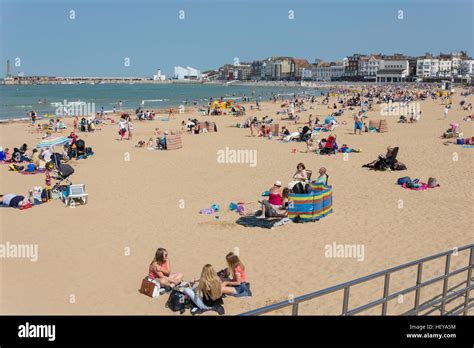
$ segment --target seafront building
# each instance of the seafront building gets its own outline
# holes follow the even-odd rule
[[[174,69],[174,79],[179,80],[201,80],[201,71],[197,69],[187,66],[188,67],[175,66]]]
[[[153,76],[153,80],[156,81],[165,81],[166,79],[166,75],[161,74],[161,70],[159,68],[156,75],[155,73]]]
[[[436,56],[429,52],[422,56],[415,57],[397,53],[389,55],[380,53],[368,54],[355,54],[345,57],[340,62],[326,62],[320,59],[315,59],[313,63],[309,63],[307,59],[284,56],[275,56],[249,62],[236,62],[232,64],[225,64],[216,70],[209,70],[204,74],[199,70],[191,67],[174,66],[173,81],[208,81],[212,80],[237,81],[352,81],[388,83],[409,82],[416,81],[439,82],[447,80],[474,83],[474,60],[463,51],[450,53],[441,53]],[[14,74],[10,71],[9,60],[7,62],[5,79],[1,80],[1,84],[28,84],[117,83],[152,83],[167,80],[159,68],[152,78],[134,77],[62,77],[40,76],[23,76],[23,72]]]
[[[376,76],[376,82],[380,82],[384,83],[389,82],[405,82],[409,76],[409,60],[382,60],[377,71]]]

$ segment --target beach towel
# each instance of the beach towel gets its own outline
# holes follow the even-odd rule
[[[258,227],[262,228],[271,229],[275,227],[279,225],[275,225],[282,219],[269,219],[271,220],[258,218],[255,216],[242,216],[235,222],[238,224],[245,227]]]
[[[419,191],[423,191],[429,188],[428,184],[424,183],[414,184],[417,186],[411,187],[407,187],[407,183],[402,184],[404,185],[400,185],[405,189]]]

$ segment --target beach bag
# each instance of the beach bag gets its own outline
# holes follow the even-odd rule
[[[407,184],[411,182],[411,181],[410,177],[402,177],[397,180],[397,184],[400,185]]]
[[[465,143],[465,139],[461,138],[462,139],[457,139],[456,142],[456,144],[460,145],[464,145]]]
[[[221,281],[231,281],[231,279],[227,269],[220,270],[222,271],[217,272],[217,274]]]
[[[171,311],[176,312],[180,312],[181,315],[185,312],[186,308],[190,307],[191,303],[190,299],[187,294],[183,293],[176,289],[173,289],[170,294],[168,301],[166,303],[166,307],[168,307]]]
[[[141,293],[153,298],[158,297],[160,294],[160,286],[159,282],[155,282],[151,279],[149,277],[145,277],[142,281],[141,288],[140,286],[140,291]]]

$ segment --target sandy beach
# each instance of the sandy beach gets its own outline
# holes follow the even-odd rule
[[[282,121],[275,113],[281,109],[279,103],[262,102],[260,111],[247,109],[247,116],[203,116],[194,110],[175,114],[176,120],[134,121],[133,140],[118,141],[117,124],[102,125],[94,133],[78,133],[95,154],[88,159],[70,162],[76,171],[70,179],[75,183],[84,183],[90,198],[87,205],[68,208],[58,200],[22,211],[4,208],[0,210],[1,243],[38,244],[38,262],[25,259],[6,258],[0,264],[0,313],[5,314],[174,314],[165,307],[166,295],[153,299],[139,293],[139,287],[157,248],[164,247],[168,250],[172,269],[183,273],[186,280],[199,277],[203,265],[210,262],[217,271],[225,267],[225,255],[237,248],[245,266],[254,296],[224,299],[226,314],[236,314],[344,282],[435,253],[472,243],[474,195],[472,181],[474,149],[452,144],[446,146],[440,137],[453,121],[459,123],[465,137],[474,136],[474,123],[461,120],[467,114],[458,107],[461,99],[458,89],[453,97],[453,108],[445,121],[441,99],[420,101],[422,119],[416,124],[399,124],[397,116],[381,117],[378,104],[368,113],[369,119],[387,119],[388,132],[354,135],[352,116],[349,110],[336,119],[341,123],[335,131],[339,145],[344,143],[363,152],[330,156],[306,153],[306,144],[250,136],[250,130],[233,127],[249,116],[269,116],[294,132],[297,126],[289,121]],[[250,228],[237,225],[238,214],[227,209],[230,202],[255,202],[277,179],[288,184],[299,161],[316,173],[320,167],[326,167],[333,187],[333,213],[317,222],[301,224],[291,223],[274,229]],[[148,141],[156,127],[165,130],[181,130],[181,121],[194,118],[216,122],[218,132],[197,135],[183,134],[183,149],[171,151],[155,151],[134,147],[139,140]],[[3,163],[0,167],[0,192],[24,194],[33,187],[44,185],[44,175],[19,175]],[[32,149],[42,138],[28,123],[0,124],[1,146],[15,148],[26,142]],[[389,145],[399,147],[398,159],[408,166],[407,171],[375,172],[361,167],[383,153]],[[300,314],[340,314],[342,293],[300,306]],[[353,258],[327,258],[324,247],[333,243],[364,245],[364,260]],[[218,151],[227,149],[257,151],[256,167],[241,163],[218,163]],[[435,176],[441,187],[420,192],[403,189],[394,183],[403,175],[426,180]],[[350,297],[350,307],[381,296],[381,280],[365,287],[355,288]],[[309,114],[323,118],[333,112],[325,105],[307,104],[313,108],[298,114],[306,122]],[[408,273],[393,280],[392,288],[415,284],[414,274]],[[412,297],[407,296],[406,302],[389,306],[389,313],[397,314],[412,305]],[[218,203],[222,210],[214,215],[201,215],[198,211]],[[466,265],[466,255],[461,253],[451,261],[454,268]],[[424,276],[438,274],[444,270],[439,264],[425,269]],[[425,300],[434,293],[428,288],[421,296]],[[69,130],[61,133],[66,136],[72,128],[72,119],[66,119]],[[246,205],[247,209],[258,209],[258,203]],[[466,102],[474,104],[474,96],[469,95]],[[367,314],[380,314],[378,309]]]

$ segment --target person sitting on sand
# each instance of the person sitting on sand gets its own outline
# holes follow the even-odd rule
[[[232,252],[226,255],[226,259],[228,267],[227,269],[231,280],[222,282],[222,293],[228,295],[237,297],[250,296],[252,295],[250,290],[244,265],[238,256]]]
[[[283,140],[283,139],[291,134],[289,130],[286,126],[283,126],[281,132],[281,140]]]
[[[257,211],[257,218],[264,219],[264,218],[285,217],[287,216],[287,212],[285,208],[284,209],[285,203],[285,199],[283,194],[281,190],[281,181],[276,181],[273,187],[269,191],[269,199],[261,201],[261,211],[259,214]],[[287,193],[286,199],[288,195],[289,189],[288,191],[282,190]]]
[[[166,148],[166,135],[170,134],[167,132],[169,131],[165,131],[163,136],[161,136],[157,137],[157,148],[165,150]]]
[[[150,137],[148,143],[146,144],[148,149],[153,149],[154,147],[155,142],[154,142],[152,137]],[[143,140],[143,146],[140,147],[143,147],[145,146],[145,143]]]
[[[158,248],[155,254],[155,256],[149,267],[149,278],[158,280],[161,286],[166,287],[173,287],[179,284],[183,277],[183,273],[171,273],[170,263],[167,250],[164,248]]]
[[[198,314],[208,310],[214,310],[220,314],[224,314],[222,295],[223,295],[222,290],[223,287],[217,274],[211,264],[206,264],[202,269],[200,279],[191,281],[191,288],[184,288],[183,291],[197,307],[196,307],[191,310],[191,314]]]

